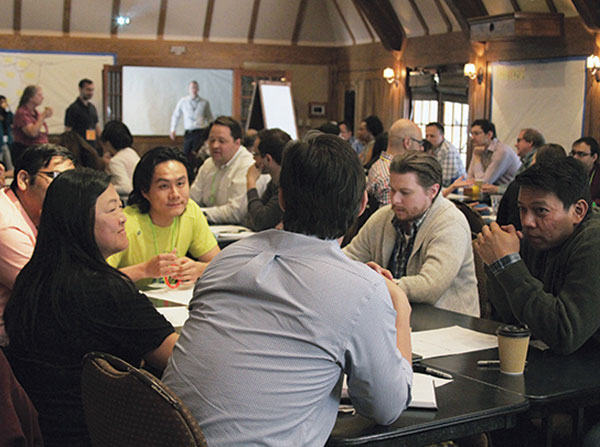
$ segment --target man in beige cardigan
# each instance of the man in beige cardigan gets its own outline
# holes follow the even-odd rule
[[[352,259],[367,263],[376,270],[394,278],[395,282],[404,290],[410,301],[428,303],[437,307],[479,317],[479,304],[471,241],[471,234],[466,218],[452,203],[439,194],[442,177],[442,168],[434,156],[421,152],[410,152],[393,158],[390,169],[391,204],[383,207],[373,214],[344,251]]]

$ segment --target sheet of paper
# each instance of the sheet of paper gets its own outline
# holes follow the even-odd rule
[[[413,332],[411,338],[413,352],[420,354],[424,359],[447,355],[463,353],[494,348],[498,346],[496,335],[487,334],[468,329],[463,328],[459,326],[453,326],[445,328],[425,331]]]
[[[183,306],[179,306],[175,307],[165,307],[157,308],[157,311],[163,315],[173,326],[175,328],[179,328],[183,326],[189,315],[187,307]]]
[[[146,295],[150,297],[175,303],[180,304],[187,306],[191,300],[193,293],[193,287],[179,287],[175,289],[171,289],[166,286],[156,289],[150,288],[143,291]]]
[[[237,225],[211,225],[209,228],[218,241],[222,241],[237,240],[245,238],[250,236],[255,233],[251,230],[245,227]]]

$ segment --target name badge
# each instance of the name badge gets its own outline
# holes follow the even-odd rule
[[[86,140],[91,141],[95,141],[96,139],[96,133],[95,129],[87,129],[86,132]]]

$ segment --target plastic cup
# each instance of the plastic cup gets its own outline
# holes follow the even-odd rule
[[[524,373],[525,364],[531,332],[526,325],[505,325],[498,328],[496,332],[498,339],[498,344],[500,367],[500,372],[511,375],[518,375]]]

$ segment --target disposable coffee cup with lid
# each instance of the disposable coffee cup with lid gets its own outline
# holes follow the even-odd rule
[[[502,373],[515,375],[522,374],[524,370],[531,330],[525,325],[504,325],[499,327],[496,333],[498,337],[498,343],[500,366],[500,370]]]

